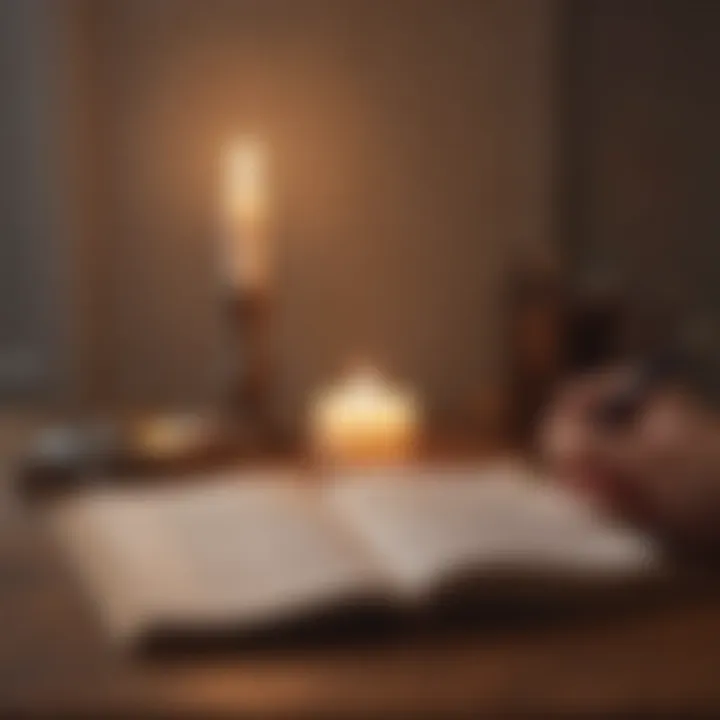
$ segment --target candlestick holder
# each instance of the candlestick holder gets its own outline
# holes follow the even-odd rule
[[[272,375],[270,322],[272,306],[272,299],[269,292],[263,288],[242,287],[230,289],[226,301],[226,312],[230,333],[230,351],[231,369],[227,393],[227,409],[233,430],[241,433],[260,449],[275,448],[279,441],[279,434],[273,419],[271,404]]]

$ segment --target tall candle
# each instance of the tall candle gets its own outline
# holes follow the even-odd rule
[[[267,286],[270,268],[270,255],[268,223],[267,160],[265,149],[258,140],[251,138],[241,138],[228,145],[223,153],[222,202],[223,243],[222,263],[223,274],[233,288],[245,290],[262,290]]]

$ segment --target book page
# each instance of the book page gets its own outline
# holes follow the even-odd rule
[[[233,476],[197,479],[192,486],[125,491],[97,491],[70,501],[52,515],[53,529],[90,586],[115,636],[136,634],[156,622],[166,626],[211,628],[225,624],[243,626],[281,618],[329,601],[347,599],[381,590],[375,569],[325,515],[320,504],[313,501],[313,491],[290,479],[266,473],[254,477],[244,472]]]
[[[507,462],[473,468],[417,468],[341,473],[327,490],[326,500],[338,515],[366,542],[409,598],[425,595],[445,579],[467,571],[489,574],[498,570],[524,575],[614,577],[644,573],[653,561],[654,551],[646,538],[626,528],[614,526],[577,498],[537,476],[519,463]]]

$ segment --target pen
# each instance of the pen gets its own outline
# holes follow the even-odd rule
[[[686,364],[681,352],[674,347],[650,354],[633,365],[625,386],[614,395],[604,401],[595,411],[595,420],[606,427],[620,427],[632,422],[641,411],[651,395],[666,382],[681,375]]]

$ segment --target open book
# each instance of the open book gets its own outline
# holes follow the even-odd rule
[[[341,607],[383,606],[408,609],[428,606],[455,587],[478,598],[496,576],[533,577],[542,585],[566,578],[594,582],[637,579],[653,573],[658,564],[658,553],[644,536],[606,522],[587,505],[516,464],[505,463],[474,468],[350,471],[318,480],[287,471],[250,471],[200,478],[190,485],[131,489],[96,489],[66,501],[51,512],[51,526],[100,607],[110,632],[120,641],[133,642],[156,632],[253,632]]]

